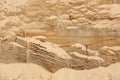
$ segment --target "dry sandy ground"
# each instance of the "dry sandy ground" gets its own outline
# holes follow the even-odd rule
[[[58,72],[52,73],[48,72],[48,71],[41,67],[34,64],[21,64],[17,63],[19,64],[0,64],[0,80],[120,80],[120,73],[119,75],[120,69],[119,70],[120,66],[120,63],[117,63],[110,66],[106,68],[100,67],[95,69],[87,70],[79,71],[81,70],[75,71],[77,70],[68,69],[64,69],[66,68],[56,71]]]

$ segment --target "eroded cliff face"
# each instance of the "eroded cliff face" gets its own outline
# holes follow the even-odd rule
[[[109,35],[110,32],[113,32],[113,34],[119,34],[119,18],[120,11],[119,4],[101,4],[101,1],[99,0],[81,0],[83,1],[75,0],[64,0],[66,1],[60,0],[52,0],[36,1],[34,0],[30,2],[28,4],[30,8],[29,10],[28,8],[27,17],[29,14],[29,18],[32,17],[30,18],[34,21],[40,21],[41,23],[41,28],[43,24],[45,26],[44,29],[45,30],[52,32],[56,32],[62,34],[60,33],[67,34],[79,34],[85,31],[89,33],[93,33],[92,35],[97,32],[99,35],[103,33],[105,35]],[[30,3],[32,2],[32,4]],[[33,14],[35,15],[32,15]]]
[[[33,26],[38,29],[39,27],[39,33],[51,33],[64,34],[62,35],[69,34],[74,34],[79,35],[84,33],[85,32],[89,34],[94,35],[95,32],[96,34],[97,35],[102,35],[100,34],[109,35],[114,35],[114,34],[118,35],[119,33],[119,28],[120,8],[119,4],[100,4],[102,3],[98,0],[81,0],[83,1],[75,0],[39,0],[32,0],[26,1],[28,0],[20,1],[16,1],[18,0],[12,1],[8,0],[6,0],[1,1],[1,29],[4,30],[12,29],[17,27],[17,28],[25,30],[27,28],[33,27]],[[35,34],[31,31],[35,32],[35,30],[30,31],[28,28],[26,31],[26,33],[30,34],[30,32],[32,37]],[[15,34],[22,35],[20,34],[16,32]]]
[[[46,72],[44,73],[49,75],[47,79],[41,78],[44,77],[41,73],[37,72],[36,77],[32,80],[56,80],[58,75],[59,74],[63,74],[67,75],[70,70],[72,76],[72,73],[77,74],[77,69],[80,76],[83,72],[85,74],[91,72],[100,73],[98,72],[105,69],[100,67],[107,67],[115,63],[117,67],[120,60],[120,50],[119,39],[119,35],[120,27],[119,29],[120,21],[120,4],[104,4],[99,0],[18,0],[1,0],[0,3],[0,60],[1,63],[8,63],[13,66],[17,63],[33,63],[27,65],[34,66],[42,66],[38,68]],[[111,78],[111,73],[106,70],[105,80],[109,80],[108,75],[110,74],[110,79],[114,79],[113,77]],[[81,78],[76,75],[76,80],[82,79],[84,80],[88,80],[89,78]],[[26,78],[20,77],[20,80],[30,80]],[[65,80],[69,78],[61,79],[59,76],[58,80]],[[116,80],[119,80],[118,76],[115,75]],[[118,73],[113,71],[113,75]],[[104,75],[104,70],[101,74]],[[22,66],[24,65],[22,64],[17,65]],[[30,77],[31,80],[34,76]],[[19,72],[18,72],[18,74],[23,74]],[[6,80],[10,80],[7,77]],[[10,64],[14,62],[15,64]],[[3,80],[3,76],[1,79]],[[70,78],[72,80],[74,78]],[[92,80],[95,78],[90,79]],[[6,75],[7,76],[10,74]]]

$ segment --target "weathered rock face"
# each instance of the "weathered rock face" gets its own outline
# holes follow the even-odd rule
[[[81,0],[83,1],[75,0],[52,0],[54,1],[48,0],[40,0],[42,1],[36,0],[24,0],[16,2],[18,1],[16,0],[13,1],[9,0],[3,0],[0,2],[2,7],[0,14],[1,16],[1,21],[0,19],[1,25],[1,29],[5,31],[13,29],[17,27],[22,28],[24,31],[24,28],[29,28],[29,26],[33,26],[39,28],[41,32],[39,34],[41,33],[52,32],[67,34],[72,33],[77,33],[74,35],[80,35],[80,33],[85,32],[94,35],[94,33],[98,34],[102,34],[103,33],[105,35],[110,32],[112,31],[113,33],[118,34],[120,29],[118,27],[120,23],[119,22],[120,15],[119,4],[110,4],[112,5],[106,4],[100,4],[100,1],[98,0]],[[31,32],[27,31],[30,33],[33,35],[35,31]],[[70,27],[76,27],[74,28],[68,28]],[[77,26],[77,30],[75,30],[76,28]],[[13,4],[15,5],[10,5]],[[17,34],[18,35],[21,33]],[[109,30],[108,28],[109,26]],[[15,33],[16,35],[16,32]]]
[[[100,0],[100,3],[107,4],[119,4],[120,2],[120,0]]]
[[[119,50],[119,46],[114,47],[110,47],[104,46],[106,47],[101,48],[100,53],[101,55],[100,56],[105,60],[106,64],[110,65],[112,63],[119,62],[120,61],[119,54],[118,54],[120,51]]]
[[[46,0],[1,0],[0,3],[0,57],[0,62],[3,63],[33,63],[43,67],[50,72],[54,73],[63,68],[68,68],[76,70],[86,70],[101,67],[99,66],[105,67],[110,65],[114,63],[120,62],[120,45],[118,44],[113,45],[115,46],[104,46],[108,43],[101,45],[103,46],[97,49],[98,50],[93,50],[88,48],[88,45],[82,45],[83,43],[87,44],[86,38],[81,45],[79,39],[83,38],[80,35],[85,37],[85,33],[88,36],[98,36],[96,35],[103,36],[109,36],[119,35],[120,30],[119,25],[120,27],[120,5],[118,4],[100,4],[103,3],[107,3],[100,0]],[[33,80],[48,80],[48,78],[46,79],[38,78],[38,73]],[[63,73],[64,72],[56,73],[52,80],[55,80],[57,74]],[[53,41],[49,39],[54,39],[56,43],[52,42]],[[19,80],[24,80],[21,76]],[[110,3],[113,2],[112,0],[108,2]],[[76,37],[80,37],[76,40],[75,36]],[[0,80],[3,80],[3,78],[0,77]],[[25,76],[25,80],[30,80],[26,78]],[[67,43],[68,39],[69,40],[71,41]],[[4,79],[9,80],[10,79],[6,78]],[[23,74],[26,76],[26,73]],[[0,74],[2,73],[0,70]],[[76,72],[75,70],[75,74],[77,74]],[[94,42],[94,39],[93,41],[90,42]],[[65,48],[61,47],[64,46]],[[97,43],[96,40],[95,43]],[[44,73],[47,74],[47,72]],[[106,1],[108,0],[103,0]],[[61,42],[60,44],[58,43]],[[2,68],[5,66],[1,67]],[[70,70],[66,71],[67,72]],[[14,78],[9,78],[12,79]],[[83,78],[78,78],[81,79]]]
[[[80,33],[82,28],[83,31],[94,32],[100,32],[107,33],[107,28],[103,28],[106,27],[111,27],[109,28],[110,30],[108,31],[113,31],[113,27],[118,26],[119,26],[119,9],[119,5],[115,4],[110,5],[106,4],[100,4],[100,1],[98,0],[81,0],[83,1],[75,0],[53,0],[55,1],[47,0],[40,0],[42,1],[36,0],[30,0],[20,1],[19,4],[14,4],[16,5],[11,6],[11,4],[16,2],[16,0],[11,2],[2,0],[4,1],[0,3],[4,6],[2,10],[1,8],[2,13],[0,13],[1,15],[1,24],[3,28],[7,27],[7,28],[11,26],[11,28],[15,27],[28,26],[33,25],[31,26],[39,27],[39,29],[48,31],[53,32],[55,32],[54,31],[58,33],[59,30],[59,33],[64,32],[66,33],[66,31],[72,33],[70,32],[75,33],[73,31],[69,30],[67,30],[67,27],[78,27],[79,31],[78,29],[77,33]],[[36,22],[34,25],[30,24],[34,22]],[[115,28],[114,32],[115,31],[118,32],[119,30],[117,31]],[[37,24],[37,22],[39,23],[40,21],[40,24]],[[40,25],[42,26],[37,26]],[[105,31],[103,30],[106,29]],[[116,23],[117,21],[118,23]],[[9,6],[11,7],[8,7]],[[92,27],[93,26],[95,27]]]
[[[3,62],[5,62],[5,63],[17,63],[17,62],[22,62],[23,63],[23,62],[26,62],[26,50],[25,47],[21,46],[21,45],[15,42],[11,42],[7,44],[2,44],[2,46],[1,46],[1,58],[3,60]],[[22,53],[22,54],[21,54]],[[3,59],[2,58],[3,58]]]
[[[53,43],[47,42],[46,38],[40,36],[41,37],[36,36],[38,37],[29,38],[19,37],[16,38],[15,42],[8,42],[8,41],[3,43],[2,41],[1,46],[1,57],[0,62],[5,63],[32,63],[37,64],[42,66],[51,72],[55,72],[60,69],[63,68],[71,68],[77,70],[91,69],[94,68],[101,66],[105,66],[104,67],[109,65],[120,61],[119,54],[119,46],[113,47],[105,47],[101,48],[99,51],[96,51],[89,49],[83,45],[82,45],[78,43],[71,46],[70,50],[66,51],[63,49],[59,47],[60,46]]]
[[[43,42],[36,40],[32,38],[28,38],[28,40],[24,39],[22,40],[24,41],[26,40],[25,44],[27,44],[26,47],[28,50],[27,56],[28,58],[28,62],[30,62],[44,66],[46,68],[52,72],[53,72],[63,67],[67,67],[66,60],[66,59],[70,59],[71,57],[63,50],[56,45],[52,43]],[[21,46],[23,43],[22,41]],[[30,46],[27,46],[28,45]]]
[[[55,44],[47,42],[42,42],[36,39],[32,38],[27,38],[17,37],[16,40],[16,42],[10,42],[2,43],[1,50],[2,50],[1,53],[2,57],[1,55],[1,62],[10,63],[24,63],[28,62],[38,64],[45,67],[46,68],[52,72],[54,72],[59,69],[64,67],[68,67],[67,62],[67,60],[68,62],[70,58],[71,60],[71,56],[70,56],[61,48],[60,48]]]

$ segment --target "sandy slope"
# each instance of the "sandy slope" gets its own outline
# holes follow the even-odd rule
[[[80,70],[77,71],[69,69],[62,69],[56,72],[53,76],[52,80],[120,80],[120,73],[119,75],[120,69],[119,70],[120,66],[120,63],[115,63],[117,64],[114,64],[106,68],[101,67],[94,69],[88,70],[78,71]]]
[[[65,68],[58,71],[54,73],[55,74],[49,72],[43,68],[34,64],[21,64],[17,63],[19,64],[0,64],[0,80],[120,80],[120,73],[119,75],[120,69],[119,70],[120,66],[120,63],[117,63],[110,66],[106,68],[100,67],[95,69],[87,70],[80,70],[82,71],[78,70],[79,71]]]
[[[47,71],[43,68],[34,64],[0,64],[0,80],[48,80],[50,77],[51,73]]]

